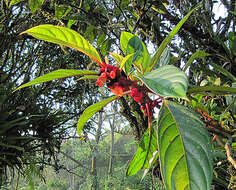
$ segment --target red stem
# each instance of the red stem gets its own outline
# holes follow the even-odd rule
[[[149,104],[147,103],[146,102],[146,107],[148,118],[148,123],[149,135],[151,135],[151,120],[149,108]]]

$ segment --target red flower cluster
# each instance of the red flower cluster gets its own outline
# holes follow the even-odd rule
[[[114,94],[121,96],[125,93],[123,92],[129,91],[129,87],[131,83],[130,79],[129,81],[125,76],[123,76],[118,67],[112,66],[108,64],[104,67],[100,68],[101,76],[97,79],[96,84],[101,87],[106,83],[107,85],[111,90]]]
[[[102,87],[104,84],[105,82],[106,84],[107,80],[114,79],[118,76],[120,75],[120,73],[119,68],[115,67],[116,66],[112,66],[108,64],[104,67],[100,68],[101,75],[100,76],[97,80],[96,83],[99,87]]]
[[[96,82],[97,85],[101,87],[106,83],[108,88],[110,88],[113,93],[119,96],[121,96],[125,94],[123,93],[129,94],[137,102],[141,104],[141,108],[144,112],[147,117],[149,112],[150,117],[151,116],[152,116],[154,112],[154,107],[160,107],[159,104],[162,101],[159,99],[155,100],[151,100],[148,96],[147,94],[148,90],[144,87],[139,85],[135,82],[128,79],[124,72],[120,71],[119,68],[108,64],[99,69],[101,73],[100,75]]]

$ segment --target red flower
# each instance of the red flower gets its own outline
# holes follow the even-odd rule
[[[117,95],[120,96],[122,96],[124,91],[123,92],[123,88],[118,84],[120,83],[117,82],[115,83],[111,86],[110,87],[112,92]]]
[[[116,73],[113,69],[110,73],[110,78],[115,79],[116,77]]]
[[[102,87],[104,83],[104,81],[103,83],[100,79],[99,81],[99,77],[97,81],[96,80],[96,85],[99,85],[97,86]]]

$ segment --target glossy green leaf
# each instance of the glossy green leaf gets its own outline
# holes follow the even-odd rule
[[[181,105],[168,101],[164,102],[159,114],[158,123],[158,145],[162,176],[164,182],[167,190],[211,190],[211,186],[213,170],[213,161],[209,135],[204,125],[198,117],[192,111]]]
[[[104,65],[98,53],[94,47],[83,37],[75,31],[68,28],[63,27],[59,26],[47,25],[39,25],[23,32],[22,34],[28,33],[29,34],[36,38],[50,42],[57,44],[62,45],[73,48],[77,50],[82,52],[101,65]]]
[[[40,9],[43,3],[43,0],[29,0],[30,9],[32,13],[34,13],[39,9]]]
[[[88,119],[89,119],[96,113],[109,103],[116,99],[120,97],[121,96],[113,96],[109,98],[108,98],[86,108],[81,116],[78,121],[77,128],[77,132],[81,137],[81,133],[84,126]]]
[[[194,53],[193,53],[187,62],[183,69],[184,73],[190,65],[191,65],[194,60],[194,59],[199,58],[206,57],[204,56],[209,56],[211,55],[203,51],[198,51]]]
[[[156,130],[152,129],[152,135],[150,136],[149,130],[147,130],[141,140],[140,140],[138,148],[135,154],[129,164],[126,173],[126,175],[129,176],[135,175],[136,173],[142,169],[146,169],[151,167],[153,162],[157,161],[158,155],[157,149],[158,151],[157,142],[157,137]],[[149,165],[150,159],[152,163],[150,163]]]
[[[145,45],[144,43],[133,34],[126,32],[123,31],[121,34],[120,41],[122,51],[127,55],[128,54],[136,52],[138,57],[138,60],[136,60],[136,66],[138,66],[142,72],[144,74],[148,72],[149,71],[149,67],[151,63],[151,58],[146,46]],[[142,48],[140,48],[140,44],[142,44]],[[142,52],[141,55],[138,53]],[[128,71],[127,74],[129,71],[127,68]],[[131,43],[130,41],[131,39]]]
[[[158,95],[165,97],[169,97],[186,98],[186,94],[188,85],[188,81],[187,77],[184,72],[181,71],[181,70],[174,66],[170,65],[165,65],[167,66],[159,67],[158,69],[154,70],[151,72],[139,77],[146,86],[152,91]]]
[[[84,70],[80,70],[64,69],[60,69],[44,75],[37,78],[17,88],[14,92],[22,88],[30,86],[41,83],[50,81],[56,79],[64,78],[68,77],[84,75],[98,75],[98,73],[94,71]]]
[[[150,71],[152,70],[157,63],[164,50],[166,47],[170,42],[174,36],[180,29],[182,26],[187,20],[192,13],[197,7],[196,8],[192,10],[181,20],[169,34],[163,41],[155,54],[152,59],[151,64]]]
[[[203,94],[205,95],[209,93],[211,94],[218,95],[219,95],[236,94],[236,88],[220,86],[198,86],[190,88],[189,88],[187,92],[190,94]]]

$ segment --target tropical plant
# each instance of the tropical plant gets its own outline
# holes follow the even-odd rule
[[[99,66],[98,71],[82,70],[59,70],[49,73],[19,87],[15,90],[60,78],[83,75],[82,79],[97,79],[96,83],[100,88],[105,84],[116,96],[110,97],[87,108],[79,119],[77,126],[78,135],[82,135],[82,129],[87,120],[113,100],[120,99],[122,104],[122,98],[131,99],[139,106],[147,122],[142,124],[148,129],[140,141],[138,150],[131,161],[127,170],[127,175],[133,175],[141,169],[148,169],[154,166],[159,158],[163,181],[167,189],[211,189],[211,185],[213,174],[213,158],[209,135],[206,127],[221,130],[218,123],[205,112],[204,106],[194,105],[195,98],[194,94],[218,93],[223,94],[236,94],[236,89],[228,86],[223,87],[219,86],[206,86],[202,87],[194,86],[188,87],[188,78],[185,73],[178,68],[162,60],[165,48],[184,23],[195,9],[189,12],[169,34],[164,40],[153,57],[151,57],[145,45],[136,35],[126,32],[121,32],[120,43],[120,47],[126,57],[112,52],[111,55],[116,62],[116,66],[110,64],[107,56],[103,61],[94,47],[78,33],[68,28],[50,25],[40,25],[23,32],[31,35],[36,38],[76,49],[89,56]],[[160,109],[156,124],[154,112],[156,108]],[[192,56],[198,57],[208,55],[207,54],[200,54]],[[185,71],[192,61],[190,60],[184,68]],[[154,94],[154,99],[149,98],[149,94]],[[200,121],[202,115],[204,122]],[[196,114],[197,109],[200,114]]]

